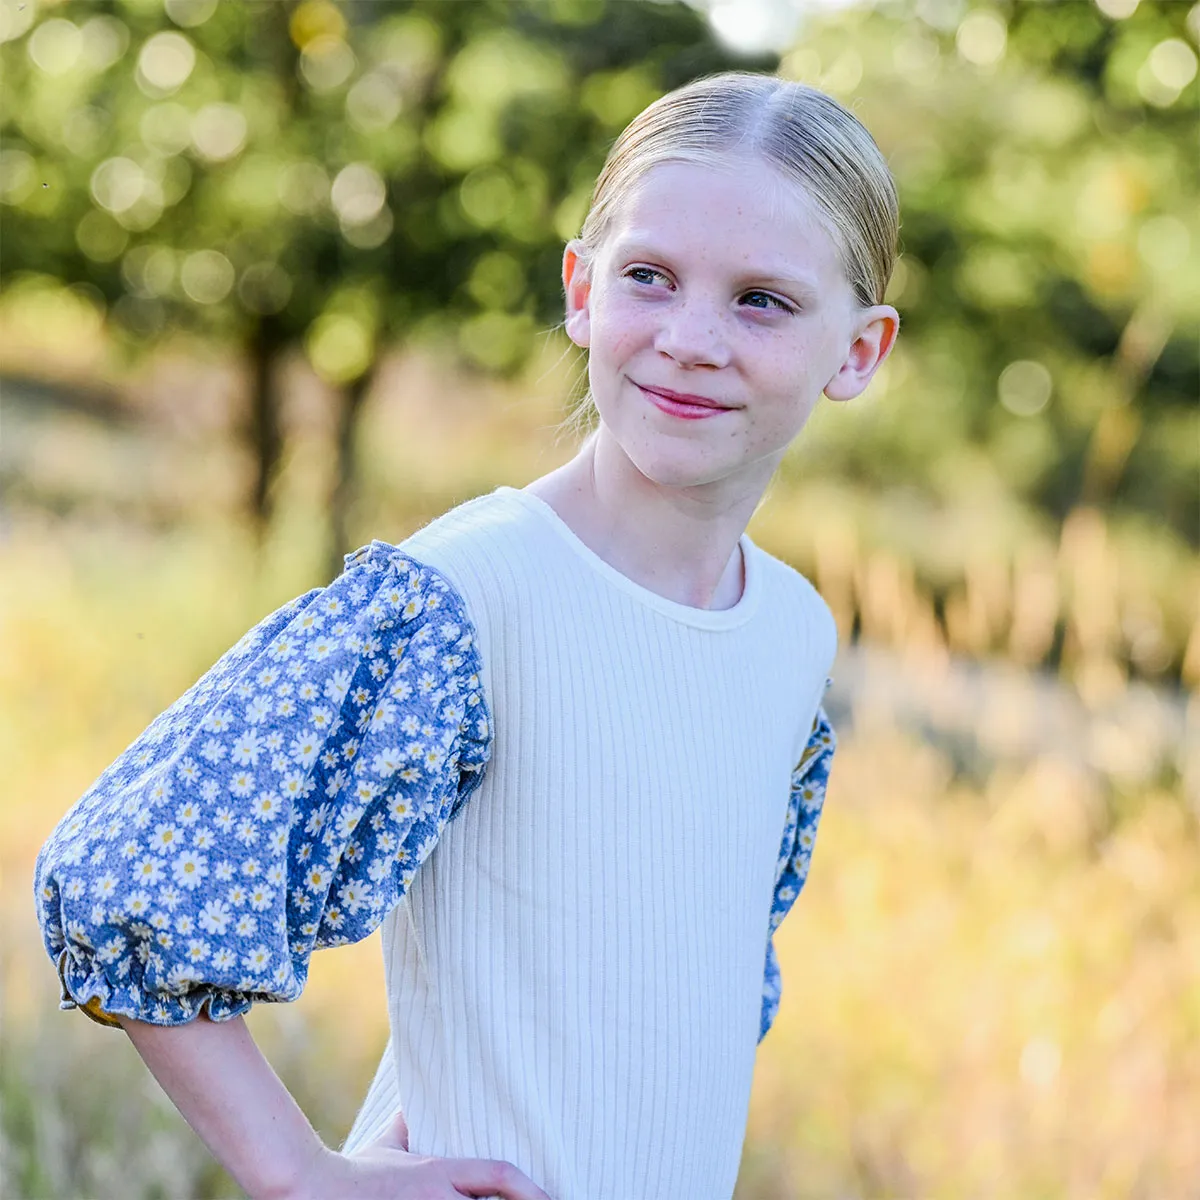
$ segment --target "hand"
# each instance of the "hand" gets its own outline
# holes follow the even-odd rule
[[[459,1200],[463,1197],[497,1197],[501,1200],[551,1200],[546,1194],[510,1163],[495,1160],[430,1158],[407,1153],[408,1131],[402,1114],[398,1113],[389,1130],[360,1151],[347,1156],[325,1148],[308,1170],[300,1190],[292,1194],[291,1200],[414,1200]]]

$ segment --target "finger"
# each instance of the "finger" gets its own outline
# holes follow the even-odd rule
[[[452,1160],[447,1163],[449,1181],[459,1191],[469,1197],[500,1197],[504,1200],[550,1200],[547,1194],[510,1163],[496,1160]]]

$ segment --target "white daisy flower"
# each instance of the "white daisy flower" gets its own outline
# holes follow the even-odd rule
[[[187,957],[189,961],[194,963],[203,961],[209,956],[211,949],[210,945],[202,939],[193,938],[189,940],[186,952]]]
[[[293,770],[287,773],[280,782],[279,789],[285,798],[293,800],[304,796],[305,775],[301,772]]]
[[[199,914],[199,922],[201,929],[210,934],[223,935],[232,916],[229,907],[218,899],[213,898],[206,902]]]
[[[226,754],[226,748],[223,742],[215,738],[209,738],[202,745],[200,751],[201,756],[210,763],[215,764],[223,760]]]
[[[227,709],[220,709],[209,712],[201,722],[201,728],[209,732],[216,733],[225,732],[230,728],[233,719],[231,712]]]
[[[208,873],[207,860],[204,856],[191,849],[183,849],[176,858],[172,867],[172,872],[176,882],[190,890],[197,888]]]
[[[160,823],[156,828],[150,840],[152,847],[161,850],[173,850],[179,846],[181,839],[180,831],[173,824]]]
[[[234,739],[231,750],[231,758],[234,763],[241,766],[251,766],[255,765],[262,747],[262,739],[255,730],[245,730]]]
[[[362,907],[372,905],[374,898],[370,885],[360,881],[350,883],[341,890],[340,898],[351,914],[356,914]]]
[[[305,730],[293,739],[290,751],[292,759],[305,767],[310,766],[315,759],[320,750],[321,743],[316,734],[309,730]]]
[[[371,712],[370,723],[371,732],[377,732],[393,723],[395,719],[395,706],[390,699],[385,698],[378,701]]]
[[[349,837],[357,826],[361,815],[353,811],[342,810],[337,814],[336,829],[338,838],[345,839]]]
[[[332,873],[323,865],[319,864],[308,868],[304,876],[305,886],[316,893],[327,889],[332,879]]]
[[[114,936],[100,948],[96,952],[96,957],[100,962],[110,963],[114,961],[124,953],[129,946],[124,936]]]
[[[375,757],[372,763],[372,769],[377,775],[388,776],[395,773],[402,766],[404,761],[403,756],[398,747],[393,746],[382,749]]]
[[[327,636],[319,635],[310,643],[305,652],[308,659],[314,662],[322,662],[331,656],[338,649],[336,640]]]
[[[201,982],[202,975],[196,966],[190,963],[179,963],[172,966],[168,973],[167,980],[168,987],[173,991],[178,992],[186,991],[192,985]]]
[[[252,803],[251,810],[255,817],[264,821],[274,819],[283,807],[283,801],[273,793],[264,791],[259,793]]]
[[[276,638],[269,650],[270,655],[275,659],[284,660],[291,658],[296,651],[296,645],[293,639],[285,633]]]
[[[358,782],[354,789],[354,796],[358,803],[364,805],[369,804],[381,790],[381,785],[364,779]]]
[[[270,962],[271,953],[265,946],[257,945],[250,950],[243,956],[243,962],[246,968],[258,974],[266,970]]]

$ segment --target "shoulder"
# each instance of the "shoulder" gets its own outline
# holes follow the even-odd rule
[[[544,530],[534,515],[514,495],[514,488],[500,488],[457,505],[395,544],[372,543],[439,575],[456,593],[465,610],[479,622],[502,615],[534,576]]]
[[[763,572],[765,589],[769,595],[769,602],[778,624],[790,630],[802,629],[807,632],[814,645],[831,664],[837,649],[838,635],[836,623],[829,606],[814,585],[796,568],[756,545],[760,568]]]

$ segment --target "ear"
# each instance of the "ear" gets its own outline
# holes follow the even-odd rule
[[[586,262],[582,256],[583,245],[576,239],[567,244],[564,251],[562,271],[566,310],[565,330],[575,345],[585,348],[590,344],[590,284]]]
[[[899,314],[893,306],[877,305],[860,311],[856,316],[853,331],[853,338],[843,363],[824,389],[825,394],[830,400],[841,401],[852,399],[862,393],[893,347],[899,330]]]

